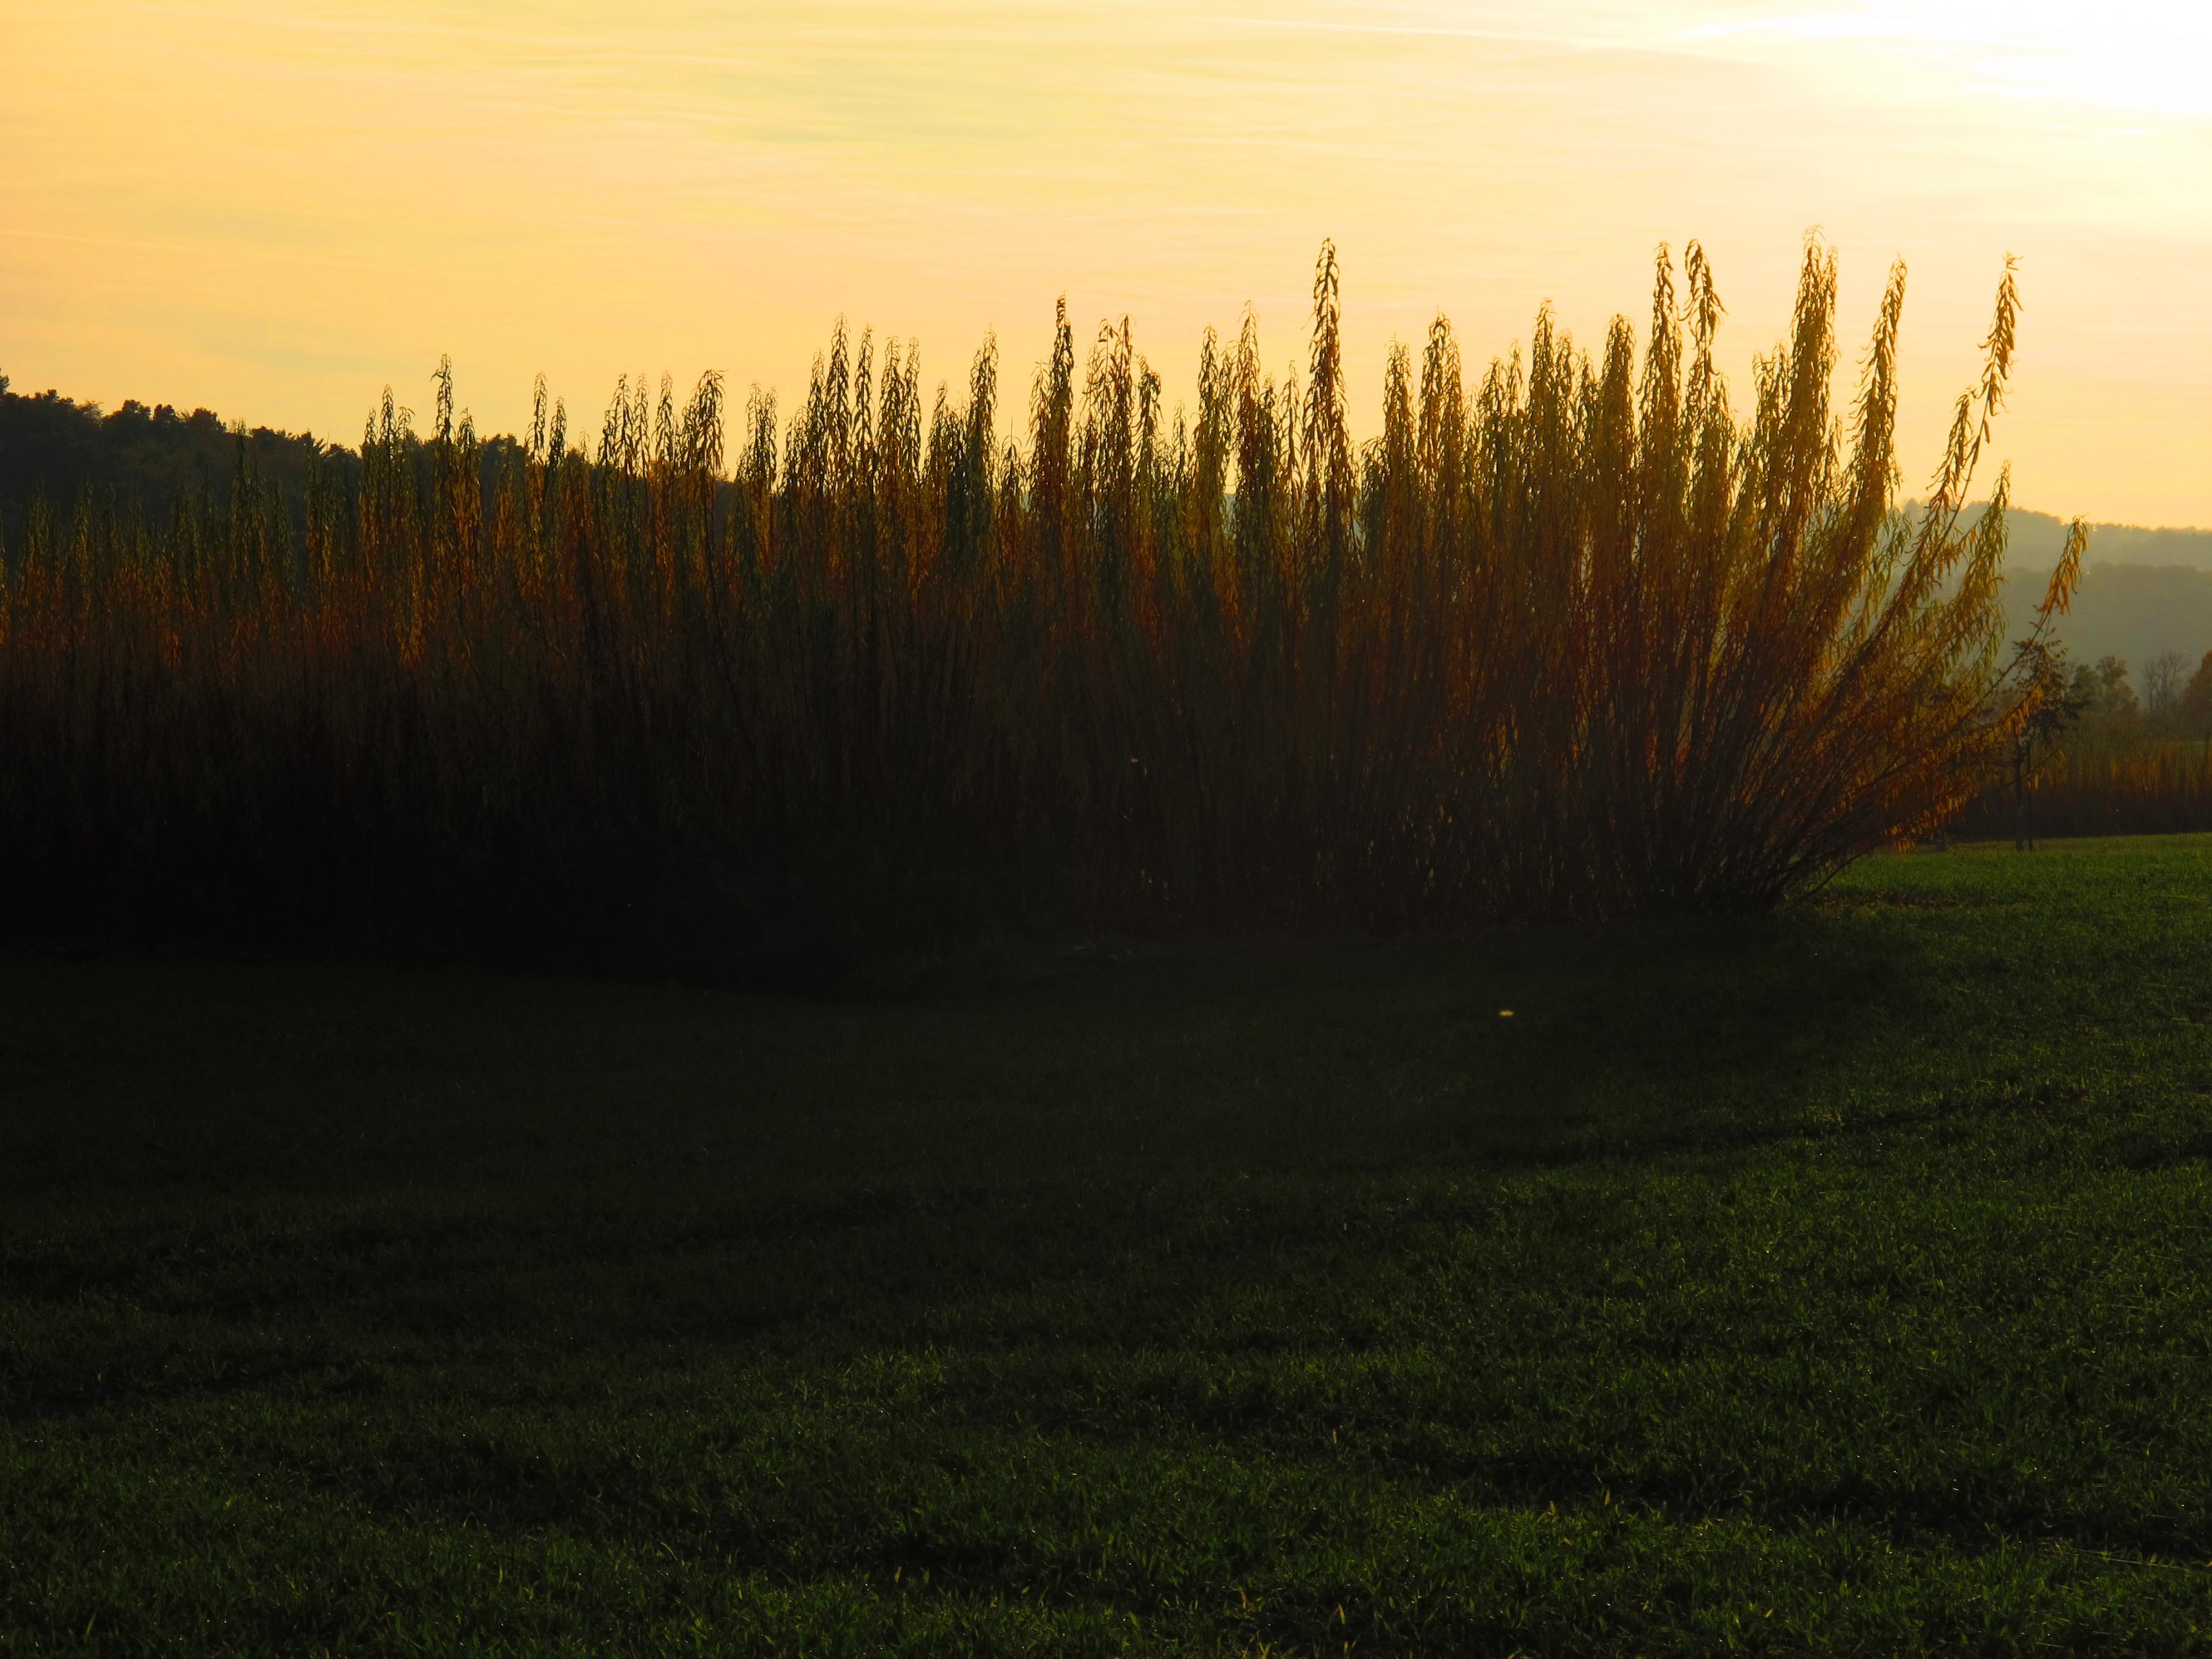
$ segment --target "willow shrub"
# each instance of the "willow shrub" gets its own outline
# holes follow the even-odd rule
[[[963,398],[925,395],[917,354],[839,332],[787,427],[756,392],[726,467],[720,385],[620,388],[594,447],[574,446],[542,389],[528,439],[481,444],[441,374],[434,429],[419,440],[386,393],[358,459],[311,485],[303,534],[244,479],[223,517],[180,512],[165,530],[114,521],[89,501],[9,551],[0,627],[1,859],[18,924],[199,931],[518,956],[623,957],[782,975],[878,944],[936,940],[988,926],[1465,925],[1497,918],[1766,907],[1960,808],[2026,707],[1998,630],[2005,514],[1960,514],[2009,369],[2016,302],[2007,269],[1980,384],[1963,396],[1924,513],[1895,511],[1896,344],[1905,276],[1893,271],[1848,410],[1833,410],[1835,262],[1808,247],[1790,337],[1757,364],[1748,415],[1735,414],[1711,355],[1722,306],[1695,244],[1680,291],[1664,250],[1642,361],[1625,320],[1588,355],[1547,316],[1469,392],[1449,323],[1389,360],[1379,439],[1349,437],[1334,250],[1322,250],[1305,374],[1270,379],[1249,318],[1234,344],[1206,336],[1194,409],[1170,419],[1126,323],[1101,331],[1080,374],[1065,313],[1030,399],[1025,449],[999,440],[995,348],[977,356]]]

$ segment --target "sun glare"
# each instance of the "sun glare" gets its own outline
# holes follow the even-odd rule
[[[1856,3],[1784,9],[1760,7],[1763,15],[1692,26],[1691,36],[1708,40],[1766,36],[1869,49],[1893,61],[1899,53],[1954,78],[1959,89],[2193,118],[2212,116],[2212,9],[2172,3],[2170,0],[2120,0],[2092,8],[2063,0],[1856,0]]]

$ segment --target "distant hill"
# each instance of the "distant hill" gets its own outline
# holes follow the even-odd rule
[[[206,408],[184,411],[127,401],[112,413],[51,391],[27,395],[10,391],[8,377],[0,374],[0,535],[10,547],[18,544],[28,506],[41,495],[56,514],[67,516],[86,492],[111,496],[117,509],[159,524],[181,500],[220,511],[227,505],[238,470],[241,440],[252,455],[257,477],[289,506],[297,526],[310,459],[320,458],[346,471],[353,453],[306,434],[227,423]]]
[[[2082,581],[2070,612],[2056,628],[2075,661],[2093,662],[2108,654],[2126,659],[2138,680],[2143,663],[2155,653],[2179,652],[2193,664],[2212,649],[2212,530],[2092,526]],[[2011,637],[2026,633],[2051,571],[2063,550],[2066,525],[2051,515],[2015,510],[2010,515],[2010,573],[2005,596]]]
[[[2107,654],[2124,659],[2138,681],[2142,665],[2154,653],[2178,651],[2194,664],[2212,648],[2212,569],[2179,564],[2155,564],[2088,563],[2070,613],[2056,623],[2056,631],[2075,662],[2093,662]],[[2044,575],[2033,566],[2022,568],[2015,562],[2016,577],[2008,583],[2006,599],[2013,638],[2026,633],[2042,592]]]
[[[2093,524],[2087,562],[2146,566],[2176,566],[2212,572],[2212,528],[2154,528],[2115,524]],[[2014,562],[2049,571],[2063,548],[2066,526],[2063,520],[2047,514],[2014,508],[2009,514],[2009,538]]]
[[[223,503],[239,467],[239,441],[245,440],[262,477],[289,494],[303,487],[310,456],[331,456],[337,449],[302,434],[226,424],[211,409],[186,411],[127,402],[110,415],[95,403],[79,403],[54,391],[20,395],[0,373],[0,511],[19,511],[41,492],[58,514],[67,514],[85,488],[115,491],[119,507],[136,507],[151,519],[163,516],[180,493]]]

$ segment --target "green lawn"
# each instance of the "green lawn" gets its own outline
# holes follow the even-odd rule
[[[2195,1652],[2212,1638],[2212,838],[1911,854],[1869,862],[1820,901],[1759,921],[1506,933],[1474,945],[1197,946],[960,967],[831,1004],[689,989],[159,957],[0,959],[0,1652]]]

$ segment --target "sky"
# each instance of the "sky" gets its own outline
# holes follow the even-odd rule
[[[1973,376],[2005,255],[2018,254],[2024,308],[2013,399],[1995,437],[2021,506],[2125,523],[2212,524],[2212,9],[2153,0],[1563,0],[1546,6],[1358,0],[939,3],[248,0],[0,0],[0,368],[19,390],[176,404],[351,441],[384,385],[421,410],[443,352],[482,427],[520,427],[537,373],[591,426],[622,372],[772,386],[789,409],[837,318],[921,344],[926,380],[962,384],[976,344],[994,330],[1010,410],[1018,410],[1063,294],[1083,337],[1126,313],[1172,402],[1189,397],[1202,328],[1233,334],[1249,303],[1271,364],[1301,362],[1315,252],[1325,236],[1340,248],[1355,432],[1376,429],[1386,350],[1449,314],[1473,370],[1525,337],[1540,305],[1593,347],[1615,313],[1646,331],[1655,248],[1701,240],[1728,307],[1723,363],[1738,389],[1785,325],[1805,235],[1817,228],[1841,257],[1844,375],[1851,374],[1891,261],[1908,262],[1901,457],[1908,492],[1935,471],[1953,398]]]

